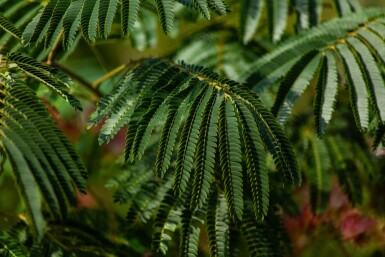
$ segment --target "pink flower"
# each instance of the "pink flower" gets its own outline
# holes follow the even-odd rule
[[[356,243],[361,239],[368,230],[374,227],[375,223],[373,219],[368,217],[364,217],[361,212],[355,209],[351,209],[353,210],[348,211],[342,219],[339,228],[344,240]]]

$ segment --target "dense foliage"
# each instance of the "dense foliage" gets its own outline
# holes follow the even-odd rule
[[[381,7],[364,7],[356,0],[245,0],[241,1],[205,0],[0,0],[0,203],[0,256],[326,256],[383,256],[385,246],[384,199],[385,164],[381,160],[385,153],[385,9]]]

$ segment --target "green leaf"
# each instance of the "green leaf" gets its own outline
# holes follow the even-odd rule
[[[289,4],[288,0],[270,0],[272,1],[267,1],[267,6],[270,29],[271,37],[274,42],[279,41],[283,34],[286,28],[287,22],[287,17],[289,8]]]
[[[199,136],[198,136],[195,159],[195,167],[192,192],[190,205],[190,209],[194,210],[203,206],[208,196],[210,187],[213,177],[215,165],[215,157],[217,145],[218,112],[220,103],[222,102],[223,98],[220,93],[211,90],[211,95],[203,110],[202,121],[199,128]]]
[[[45,36],[45,47],[47,48],[53,45],[54,45],[55,42],[61,30],[63,25],[62,24],[65,12],[70,5],[71,4],[71,0],[59,0],[56,5],[54,9],[52,14],[52,18],[50,19],[49,26],[47,32]]]
[[[252,212],[248,211],[245,214],[244,219],[241,225],[241,230],[243,237],[246,242],[247,248],[250,256],[262,256],[275,257],[284,256],[282,252],[279,232],[277,228],[277,221],[271,222],[257,222]]]
[[[356,56],[346,44],[340,44],[336,46],[343,61],[344,67],[344,71],[348,79],[348,85],[349,89],[350,101],[357,127],[361,129],[367,128],[369,121],[369,104],[368,93],[366,89],[363,71],[361,69],[358,63]]]
[[[298,186],[301,182],[301,174],[299,170],[297,161],[293,150],[283,130],[270,112],[262,104],[256,95],[239,86],[239,87],[233,89],[236,93],[246,100],[247,106],[252,112],[255,120],[257,124],[260,135],[264,143],[268,149],[273,155],[276,166],[281,173],[281,176],[284,183],[290,183]]]
[[[166,255],[168,249],[168,245],[171,241],[171,234],[176,230],[178,225],[181,221],[180,213],[174,209],[176,201],[173,195],[173,190],[171,189],[164,198],[160,205],[154,220],[154,230],[152,240],[152,249],[154,253]]]
[[[369,95],[370,102],[378,117],[381,121],[385,121],[385,85],[380,71],[370,51],[364,43],[358,39],[353,37],[351,37],[346,40],[354,49],[359,57],[357,60],[361,68],[364,72],[363,73],[367,90]]]
[[[246,153],[247,180],[250,183],[255,215],[263,218],[267,214],[269,203],[269,181],[268,172],[266,166],[266,154],[257,128],[258,128],[252,114],[248,108],[241,103],[237,102],[236,101],[243,132],[243,141]]]
[[[191,257],[198,256],[198,245],[200,230],[200,226],[204,221],[195,216],[194,213],[187,209],[184,209],[181,216],[182,217],[180,231],[180,245],[179,249],[181,257]]]
[[[276,100],[272,109],[272,113],[276,115],[280,123],[284,123],[287,119],[296,101],[310,83],[313,78],[314,74],[318,67],[321,59],[320,55],[316,51],[312,51],[305,55],[304,55],[302,59],[295,64],[292,68],[286,75],[282,82],[278,92]]]
[[[207,20],[210,20],[210,14],[208,6],[207,0],[193,0],[191,1],[195,4],[194,5],[201,13]]]
[[[4,257],[28,257],[27,253],[24,247],[9,233],[3,230],[0,234],[0,251]]]
[[[174,14],[173,7],[174,5],[173,0],[155,0],[156,5],[160,18],[162,29],[165,34],[168,34],[172,32],[174,20]]]
[[[41,14],[41,15],[35,17],[32,22],[28,25],[23,34],[23,44],[28,45],[32,44],[31,45],[39,43],[44,37],[49,24],[51,19],[56,5],[58,1],[59,0],[52,0],[48,2],[48,3],[44,8]]]
[[[208,88],[204,88],[196,97],[192,103],[181,134],[180,143],[178,150],[176,162],[176,167],[174,183],[174,193],[179,195],[185,191],[188,182],[190,178],[190,174],[193,167],[193,162],[196,149],[199,131],[199,126],[201,122],[202,118],[203,110],[206,103],[209,99],[211,95],[211,90]]]
[[[118,3],[118,0],[105,0],[100,2],[99,9],[98,23],[99,25],[100,35],[105,38],[107,38],[111,30],[111,28]]]
[[[243,188],[241,159],[242,155],[240,138],[237,119],[232,101],[227,99],[220,105],[219,122],[219,153],[222,177],[224,185],[226,198],[229,208],[231,218],[242,220],[243,212]]]
[[[67,10],[63,18],[63,38],[64,46],[68,49],[74,42],[75,36],[77,32],[81,22],[81,15],[83,7],[83,0],[76,0],[78,1],[73,1]]]
[[[93,42],[95,41],[97,34],[98,19],[99,15],[99,10],[100,0],[83,0],[83,3],[81,15],[81,23],[80,23],[83,35],[84,36],[86,40]]]
[[[17,180],[21,185],[22,194],[25,199],[26,207],[28,215],[31,220],[33,231],[36,235],[39,240],[41,240],[43,236],[43,231],[45,224],[41,210],[41,205],[39,193],[36,189],[37,185],[29,166],[18,148],[9,138],[7,134],[7,129],[1,128],[2,135],[3,133],[2,141],[11,157],[12,155],[11,162],[14,169]]]
[[[41,82],[47,86],[55,91],[70,104],[75,108],[79,110],[82,110],[79,100],[69,93],[68,92],[70,80],[62,73],[59,70],[43,65],[32,58],[15,53],[11,53],[7,58],[7,59],[16,64],[18,68],[30,76]]]
[[[4,13],[0,13],[0,27],[4,30],[12,35],[16,38],[20,40],[22,36],[22,34],[9,19],[2,14]]]
[[[315,124],[317,134],[320,138],[324,135],[327,125],[331,119],[332,116],[337,95],[338,80],[336,62],[334,57],[331,52],[327,52],[325,56],[321,62],[321,66],[319,72],[319,76],[316,87],[316,93],[314,102],[314,106]]]
[[[246,44],[251,40],[257,29],[264,5],[265,1],[263,0],[243,0],[242,3],[242,14],[240,15],[241,19],[241,29],[243,37],[243,43]]]
[[[311,165],[308,174],[308,178],[311,186],[310,191],[313,212],[317,214],[322,214],[328,203],[332,180],[330,172],[330,159],[329,154],[324,143],[317,138],[313,137],[312,136],[311,141]]]
[[[122,0],[121,6],[122,24],[122,30],[125,35],[129,33],[130,30],[131,32],[133,28],[136,21],[137,21],[140,4],[140,0]]]
[[[173,150],[179,128],[181,124],[181,120],[184,113],[187,109],[187,105],[186,101],[181,102],[180,98],[176,98],[175,100],[170,102],[169,111],[161,136],[158,151],[156,162],[156,168],[157,174],[161,177],[163,177],[167,170],[170,164]]]
[[[228,214],[226,200],[224,196],[220,194],[214,189],[212,189],[209,196],[207,213],[206,218],[206,227],[208,235],[208,239],[210,247],[210,256],[215,257],[225,257],[230,256],[230,248],[229,250],[230,242],[230,237],[229,216]]]
[[[215,11],[220,15],[224,15],[228,13],[228,8],[225,2],[221,0],[208,0],[208,2],[209,8]]]

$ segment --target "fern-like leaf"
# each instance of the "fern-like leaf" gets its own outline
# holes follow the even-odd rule
[[[206,0],[192,0],[192,1],[197,8],[208,21],[210,18],[210,14],[208,4]]]
[[[22,35],[22,33],[14,26],[15,25],[1,13],[0,14],[0,28],[1,28],[9,33],[18,39],[21,39]]]
[[[357,126],[362,129],[368,128],[369,120],[369,100],[367,91],[365,86],[364,75],[362,71],[354,54],[348,46],[344,44],[339,44],[337,49],[343,60],[345,74],[347,75],[348,81],[350,100],[351,105]]]
[[[229,243],[230,238],[229,217],[227,209],[226,199],[223,196],[218,194],[215,189],[212,189],[210,195],[209,200],[209,204],[210,208],[208,208],[206,218],[206,224],[210,247],[210,256],[215,257],[225,257],[230,256]]]
[[[262,10],[263,10],[265,1],[263,0],[255,0],[257,1],[249,0],[243,0],[242,3],[241,27],[241,29],[243,36],[243,41],[245,44],[249,42],[252,38],[256,31],[259,20],[261,18]]]
[[[297,185],[301,184],[301,175],[298,170],[298,166],[295,155],[283,131],[271,113],[267,110],[253,93],[246,90],[241,87],[235,89],[237,93],[250,103],[247,107],[253,112],[253,116],[257,124],[261,138],[267,147],[272,153],[277,167],[280,172],[284,183],[289,183]]]
[[[173,0],[155,0],[158,12],[160,14],[160,18],[162,27],[164,33],[167,34],[171,33],[173,27],[174,19],[173,4]]]
[[[337,94],[337,86],[338,74],[347,81],[350,97],[351,107],[358,127],[363,130],[367,128],[369,121],[369,110],[373,109],[378,119],[382,120],[384,92],[383,80],[379,74],[378,68],[384,61],[380,54],[385,51],[384,43],[385,37],[381,37],[380,27],[384,13],[382,8],[365,9],[357,14],[352,14],[343,18],[330,21],[316,27],[284,43],[280,47],[264,56],[254,63],[251,69],[257,71],[249,77],[248,82],[254,84],[256,90],[260,91],[276,83],[280,83],[279,93],[273,108],[273,113],[279,114],[280,120],[284,121],[287,117],[287,112],[292,106],[303,90],[303,86],[311,81],[316,82],[316,97],[314,103],[314,112],[316,116],[316,129],[321,137],[322,136],[334,110],[334,104]],[[288,93],[291,88],[295,89],[296,85],[301,86],[292,92],[292,97]],[[343,64],[343,72],[340,72],[339,64]],[[297,78],[305,83],[299,83],[293,78]],[[368,29],[363,27],[362,24],[367,24]],[[309,58],[314,55],[316,59]]]
[[[58,35],[62,28],[62,22],[65,12],[69,6],[70,6],[71,2],[70,0],[62,0],[57,2],[56,6],[55,6],[52,14],[52,18],[50,20],[49,25],[45,39],[45,44],[46,48],[54,44]]]
[[[70,79],[58,70],[44,65],[38,62],[32,58],[15,53],[12,53],[6,58],[10,61],[16,64],[19,69],[27,74],[32,77],[41,82],[50,88],[55,91],[76,109],[81,110],[81,105],[78,99],[77,99],[72,95],[68,93]]]
[[[203,221],[199,218],[192,212],[188,209],[184,209],[182,213],[181,218],[182,218],[181,222],[180,233],[180,257],[190,257],[198,256],[198,243],[200,231],[200,226]]]
[[[238,111],[240,115],[243,132],[243,137],[246,154],[247,175],[247,179],[250,183],[255,213],[261,218],[267,214],[269,203],[269,182],[268,173],[266,167],[266,155],[263,147],[262,142],[257,130],[257,126],[249,109],[241,104],[237,104]]]
[[[379,69],[375,61],[375,60],[367,46],[360,40],[354,37],[346,39],[350,46],[354,49],[356,56],[359,58],[356,58],[360,68],[363,72],[365,83],[369,97],[370,102],[379,120],[385,120],[385,85]]]
[[[191,105],[188,115],[185,122],[181,136],[181,143],[179,147],[177,156],[176,165],[176,169],[174,185],[174,192],[179,195],[184,192],[187,186],[190,176],[191,171],[193,168],[193,160],[196,149],[197,139],[198,141],[199,125],[201,123],[202,117],[203,109],[210,96],[210,93],[208,89],[204,89],[201,93],[197,95],[194,101]]]
[[[163,128],[159,146],[158,153],[156,162],[156,166],[157,174],[161,177],[163,177],[167,170],[170,164],[173,150],[177,135],[180,125],[182,116],[186,110],[188,104],[184,103],[180,106],[175,102],[170,104],[170,109],[169,113],[165,122],[164,129]]]
[[[233,104],[230,99],[222,102],[219,115],[219,141],[220,161],[222,172],[222,177],[224,184],[226,197],[232,218],[242,219],[243,213],[243,198],[242,177],[241,154],[241,146],[238,125]]]
[[[328,202],[328,198],[331,188],[330,162],[330,157],[326,147],[324,143],[317,138],[311,138],[311,149],[308,149],[312,152],[311,159],[311,167],[313,167],[309,169],[308,178],[310,183],[311,189],[310,187],[311,192],[312,208],[315,213],[319,214],[323,213],[323,211]]]
[[[63,42],[65,47],[68,48],[74,43],[75,36],[80,25],[81,21],[81,14],[83,5],[83,1],[81,0],[76,0],[78,1],[73,1],[67,10],[63,18]]]
[[[248,251],[251,256],[265,256],[278,257],[283,256],[280,247],[279,240],[279,235],[276,231],[271,234],[269,234],[270,229],[274,231],[271,226],[269,230],[270,225],[265,222],[257,222],[252,213],[246,212],[242,223],[241,230],[244,238],[246,242]],[[270,238],[265,235],[270,235]]]
[[[98,22],[101,36],[105,38],[107,38],[111,30],[111,28],[118,3],[118,0],[109,0],[105,1],[101,1],[99,7],[99,20]]]
[[[325,133],[326,127],[331,119],[333,113],[335,100],[338,92],[337,90],[338,82],[337,70],[335,58],[334,58],[332,53],[328,52],[321,62],[321,66],[319,72],[319,79],[316,86],[316,93],[314,102],[314,106],[315,124],[317,134],[320,138]]]
[[[0,141],[11,162],[15,174],[20,185],[22,195],[24,199],[31,225],[38,239],[42,238],[44,223],[38,189],[42,192],[42,197],[47,204],[52,215],[59,219],[66,217],[68,205],[76,205],[76,193],[75,188],[84,193],[86,172],[79,158],[69,142],[61,133],[43,105],[30,88],[23,84],[10,80],[2,81],[2,85],[0,97],[2,105],[0,109],[1,117],[0,132],[2,136]]]
[[[338,12],[341,16],[347,15],[353,12],[356,12],[361,10],[361,7],[358,1],[356,0],[338,0],[340,1],[335,1],[335,4],[337,8]]]
[[[301,95],[309,84],[314,74],[317,69],[321,59],[320,58],[316,51],[312,51],[305,55],[304,55],[302,59],[295,64],[292,68],[286,75],[282,82],[281,86],[279,89],[274,105],[272,109],[273,114],[277,116],[278,120],[282,123],[284,123],[299,96]],[[304,63],[306,63],[305,69],[303,67]]]
[[[153,10],[153,5],[148,3],[142,4],[141,0],[124,0],[120,1],[116,0],[50,0],[39,14],[35,16],[25,29],[22,35],[22,40],[25,45],[36,45],[44,39],[46,47],[51,47],[62,30],[63,32],[63,40],[65,48],[69,49],[74,42],[79,26],[86,41],[94,42],[98,37],[107,38],[110,33],[115,14],[120,11],[120,24],[124,35],[130,34],[132,40],[135,41],[137,37],[134,32],[138,32],[135,26],[139,26],[146,21],[139,21],[138,16],[148,16],[145,9]],[[156,9],[155,12],[159,14],[161,27],[165,34],[171,34],[174,24],[174,0],[155,0]],[[210,17],[210,11],[214,11],[221,15],[227,13],[227,8],[222,0],[194,0],[193,8],[201,12],[208,20]],[[3,18],[3,23],[7,28],[12,29],[7,22]],[[13,28],[12,32],[17,32]]]
[[[81,17],[81,23],[80,23],[83,35],[84,35],[85,39],[94,42],[96,38],[97,34],[97,30],[99,15],[99,10],[100,0],[84,0],[83,3]]]
[[[160,205],[155,218],[153,238],[152,239],[152,248],[154,252],[158,254],[161,253],[165,256],[168,249],[168,244],[171,240],[170,232],[171,233],[175,231],[180,221],[181,221],[180,216],[175,213],[175,199],[173,195],[173,190],[171,189],[160,204]]]
[[[122,126],[128,123],[129,127],[126,136],[126,160],[133,160],[142,156],[155,125],[162,122],[159,115],[164,112],[166,117],[160,137],[156,165],[157,175],[164,176],[172,165],[173,151],[180,125],[183,121],[179,139],[179,144],[176,154],[173,188],[175,194],[181,196],[191,185],[191,194],[188,205],[191,212],[201,207],[205,207],[210,188],[214,181],[214,177],[222,178],[224,185],[226,198],[232,218],[242,220],[243,192],[243,183],[252,184],[256,215],[263,217],[267,211],[268,180],[264,162],[264,151],[262,141],[273,154],[278,169],[285,183],[300,184],[300,175],[294,153],[282,129],[272,115],[253,92],[239,84],[198,66],[174,63],[170,61],[148,59],[127,72],[122,83],[108,96],[101,101],[90,120],[97,123],[107,114],[107,119],[102,128],[102,137],[111,139]],[[246,141],[246,149],[241,147],[241,130]],[[242,156],[245,151],[249,159],[244,166]],[[248,174],[249,181],[243,178],[243,174]],[[219,146],[216,150],[217,141]]]
[[[5,257],[28,257],[26,251],[22,245],[13,237],[5,231],[0,232],[0,253]]]
[[[52,0],[48,2],[48,3],[44,8],[41,14],[41,15],[35,17],[27,27],[23,33],[23,43],[26,45],[31,45],[39,43],[43,39],[45,35],[43,35],[47,32],[50,21],[52,18],[54,10],[56,5],[59,0]]]
[[[31,220],[33,230],[40,241],[43,235],[44,219],[40,210],[41,206],[40,197],[38,191],[36,190],[37,186],[36,182],[31,171],[27,162],[18,148],[12,141],[8,139],[7,130],[5,129],[1,129],[2,139],[2,143],[5,147],[8,152],[12,157],[11,162],[13,168],[16,172],[16,176],[19,184],[21,184],[22,194],[25,200],[26,204],[27,212]],[[23,170],[23,174],[19,173]]]
[[[284,0],[257,0],[251,1],[245,0],[242,2],[241,21],[241,31],[244,43],[247,43],[251,40],[257,29],[265,20],[260,18],[265,5],[267,10],[268,27],[272,41],[280,41],[285,31],[287,24],[291,24],[290,19],[291,10],[295,10],[297,14],[297,29],[304,30],[321,23],[321,18],[324,10],[327,5],[323,0],[296,0],[292,1]],[[337,15],[344,16],[361,11],[361,7],[357,0],[334,0],[334,5]]]
[[[222,100],[222,96],[216,92],[210,91],[211,95],[203,111],[202,122],[199,129],[199,134],[197,142],[197,147],[195,159],[196,161],[194,175],[193,186],[190,206],[191,210],[197,207],[202,207],[208,196],[211,181],[214,173],[215,163],[215,157],[217,145],[217,137],[218,115],[219,106]]]
[[[126,34],[133,29],[134,25],[137,20],[140,4],[140,0],[123,0],[121,5],[122,21],[122,26],[123,34]]]
[[[287,0],[276,1],[272,0],[274,1],[267,1],[268,13],[272,39],[274,41],[278,41],[281,37],[286,27],[287,18],[289,5],[289,1]]]

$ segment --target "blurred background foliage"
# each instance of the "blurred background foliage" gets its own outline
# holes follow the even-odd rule
[[[103,245],[100,249],[90,249],[79,256],[97,252],[102,256],[150,256],[152,228],[151,220],[144,223],[137,218],[132,220],[132,225],[125,222],[129,206],[115,203],[118,186],[124,182],[125,170],[152,171],[149,165],[121,167],[125,133],[124,128],[109,144],[99,146],[97,137],[100,127],[87,128],[87,121],[101,95],[108,93],[120,75],[112,77],[96,87],[92,87],[93,83],[115,68],[137,58],[164,56],[194,64],[202,64],[234,80],[241,80],[240,76],[250,63],[274,47],[265,33],[257,33],[255,41],[245,46],[240,42],[237,30],[239,24],[237,8],[241,6],[235,1],[231,1],[232,13],[225,16],[214,16],[209,23],[193,11],[177,11],[176,15],[183,18],[178,20],[171,36],[166,36],[162,33],[157,16],[148,11],[137,25],[137,31],[129,38],[122,40],[118,27],[114,27],[109,39],[90,43],[80,39],[69,55],[60,56],[60,66],[64,67],[83,83],[89,83],[90,87],[76,86],[73,93],[82,99],[83,112],[75,111],[61,99],[43,88],[39,91],[60,128],[75,145],[83,159],[89,173],[87,195],[79,195],[73,221],[64,229],[53,223],[48,235],[55,239],[59,247],[72,251],[74,233],[79,241]],[[293,243],[292,256],[310,257],[339,256],[376,257],[385,256],[385,174],[379,174],[375,170],[385,173],[384,150],[371,150],[371,138],[364,136],[356,130],[351,112],[341,105],[337,107],[336,118],[323,142],[317,139],[313,127],[311,102],[309,97],[302,97],[295,106],[294,114],[285,128],[291,140],[295,144],[302,169],[309,177],[299,189],[285,188],[274,193],[283,195],[295,192],[282,203],[285,209],[284,224]],[[18,226],[24,229],[22,207],[8,162],[0,166],[0,230]],[[321,164],[323,171],[330,174],[325,180],[327,191],[316,195],[317,186],[312,179],[312,168]],[[200,239],[200,256],[208,256],[209,250],[204,232]],[[360,0],[364,6],[385,5],[385,0]],[[343,169],[356,174],[356,181],[350,181],[338,172]],[[269,106],[273,104],[272,92],[263,92],[262,100]],[[167,256],[177,256],[177,246],[172,242]],[[323,19],[334,16],[332,8],[326,8]],[[238,256],[244,256],[247,247],[240,244]],[[147,31],[142,29],[141,22],[152,24]],[[199,55],[192,49],[208,48]],[[314,94],[310,88],[304,93],[309,96]],[[340,100],[347,105],[348,100],[342,95]],[[289,30],[283,37],[284,39],[294,32]],[[289,23],[294,23],[294,17],[289,17]],[[66,237],[72,232],[71,241]],[[262,23],[261,31],[266,30]],[[237,56],[231,55],[236,50]],[[270,168],[274,170],[272,162]]]

